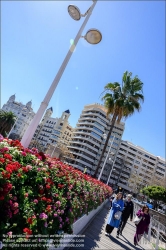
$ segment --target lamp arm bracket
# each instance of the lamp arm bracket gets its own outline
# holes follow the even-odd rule
[[[81,17],[85,17],[88,13],[89,15],[90,10],[92,6],[84,13],[86,14],[81,14]]]

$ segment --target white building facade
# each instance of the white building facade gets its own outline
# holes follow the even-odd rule
[[[117,155],[117,160],[115,163],[115,167],[116,169],[117,162],[123,162],[123,165],[129,169],[126,171],[124,171],[124,167],[120,168],[120,177],[118,181],[117,185],[129,191],[133,189],[135,184],[131,184],[130,182],[131,178],[129,177],[135,176],[135,182],[139,182],[139,186],[146,187],[144,186],[155,185],[160,185],[164,186],[166,175],[166,160],[160,157],[161,156],[156,156],[150,153],[144,149],[131,143],[131,142],[126,141],[122,141]],[[114,177],[114,171],[112,176],[113,184],[115,184]]]
[[[111,117],[106,117],[106,110],[103,105],[99,104],[91,104],[85,106],[82,112],[74,130],[69,146],[70,152],[74,155],[75,159],[70,161],[70,164],[74,167],[93,176],[95,170],[101,154],[105,141],[103,134],[108,134],[110,127],[111,121]],[[120,124],[115,124],[110,140],[103,157],[101,166],[98,172],[98,176],[104,163],[105,158],[107,155],[110,145],[112,144],[111,153],[115,156],[109,156],[105,165],[101,180],[106,183],[114,161],[119,148],[124,129],[124,123],[121,122]],[[114,141],[112,142],[112,140],[114,136]]]
[[[16,99],[15,95],[12,95],[9,99],[6,104],[3,105],[2,110],[9,112],[10,111],[14,113],[17,117],[17,118],[12,130],[10,131],[10,135],[16,135],[16,139],[18,137],[20,140],[27,129],[35,114],[32,108],[32,102],[30,101],[26,104],[25,105],[20,102],[18,102],[14,99]]]
[[[48,147],[49,146],[53,146],[53,148],[60,142],[65,145],[67,145],[71,137],[73,130],[72,126],[70,125],[68,120],[70,116],[70,111],[68,110],[64,111],[61,116],[60,118],[53,118],[52,116],[53,110],[52,106],[51,108],[47,109],[45,114],[41,122],[38,126],[32,139],[32,141],[34,141],[45,147],[46,150]]]

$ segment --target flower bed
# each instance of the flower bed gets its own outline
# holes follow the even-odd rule
[[[15,141],[8,139],[4,139],[0,136],[0,236],[0,240],[5,244],[9,244],[13,239],[16,249],[37,249],[35,245],[28,246],[27,242],[32,241],[37,245],[44,235],[45,243],[52,235],[57,235],[61,232],[72,234],[72,225],[78,218],[101,205],[104,200],[112,193],[112,189],[106,185],[95,179],[68,165],[64,164],[55,158],[51,158],[47,155],[40,153],[35,149],[27,149],[22,146],[19,141]],[[43,244],[39,249],[45,249],[48,247]],[[26,244],[22,248],[20,244]],[[3,249],[9,249],[9,245]]]

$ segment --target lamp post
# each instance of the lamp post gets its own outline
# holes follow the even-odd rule
[[[82,33],[86,25],[95,6],[97,1],[93,0],[93,4],[92,5],[87,11],[84,15],[81,14],[79,9],[75,6],[73,5],[69,5],[68,8],[69,15],[76,21],[80,20],[81,16],[86,16],[86,17],[74,40],[74,41],[69,50],[62,64],[59,69],[59,70],[50,87],[36,114],[30,125],[27,129],[23,137],[22,138],[21,142],[24,147],[28,147],[37,127],[40,122],[45,111],[54,92],[68,63],[75,48],[80,38],[82,37],[88,42],[91,44],[98,44],[102,39],[102,35],[99,30],[93,29],[88,30],[85,36],[82,36]]]
[[[110,153],[113,143],[115,136],[114,136],[112,140],[111,144],[106,157],[103,165],[101,171],[99,175],[98,179],[99,181],[101,177],[106,163],[107,161],[107,159]],[[106,136],[104,133],[104,138]]]
[[[49,147],[52,146],[53,146],[53,151],[52,151],[50,156],[52,157],[53,156],[56,149],[60,146],[64,144],[64,141],[63,140],[59,140],[61,141],[57,142],[55,146],[50,144]]]
[[[116,158],[116,156],[113,162],[111,159],[112,163],[112,166],[109,176],[107,180],[107,183],[106,184],[108,185],[110,177],[111,177],[113,170],[116,170],[114,169],[114,165]]]

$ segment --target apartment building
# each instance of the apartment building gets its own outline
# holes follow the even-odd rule
[[[105,140],[103,134],[107,134],[110,128],[111,120],[111,116],[107,117],[106,114],[106,110],[104,106],[100,104],[95,103],[95,104],[86,105],[83,110],[77,123],[72,135],[70,143],[68,147],[75,158],[73,161],[71,158],[70,164],[74,167],[93,176],[95,170],[105,143]],[[124,123],[122,122],[119,124],[116,123],[113,129],[108,146],[107,145],[106,151],[102,160],[102,166],[107,155],[110,146],[112,145],[111,152],[110,156],[108,158],[102,175],[101,180],[106,183],[114,161],[119,148],[124,129]],[[101,170],[101,166],[97,174],[99,175]]]
[[[26,130],[27,129],[35,114],[32,108],[32,102],[30,101],[25,104],[25,105],[20,102],[18,102],[14,99],[16,99],[15,95],[13,95],[8,99],[7,103],[3,105],[2,110],[10,112],[8,111],[10,111],[14,113],[17,117],[16,121],[10,133],[10,137],[14,139],[21,139]]]
[[[164,185],[166,176],[166,160],[160,157],[161,156],[156,156],[150,153],[141,147],[135,145],[130,142],[122,140],[120,147],[118,152],[116,161],[114,165],[115,169],[117,167],[119,162],[119,176],[118,180],[117,185],[129,191],[129,190],[133,190],[138,189],[138,186],[143,187],[156,184],[157,185]],[[114,185],[116,182],[116,173],[113,171],[111,180]],[[131,184],[131,182],[132,177],[133,178],[133,182]]]
[[[49,144],[49,146],[54,149],[54,148],[58,142],[60,142],[65,145],[67,145],[71,137],[73,130],[72,126],[69,124],[68,120],[70,115],[70,111],[68,110],[64,111],[61,116],[60,118],[54,118],[52,117],[53,109],[51,106],[49,109],[47,109],[40,124],[38,126],[32,139],[32,141],[34,141],[42,145],[47,149]]]

